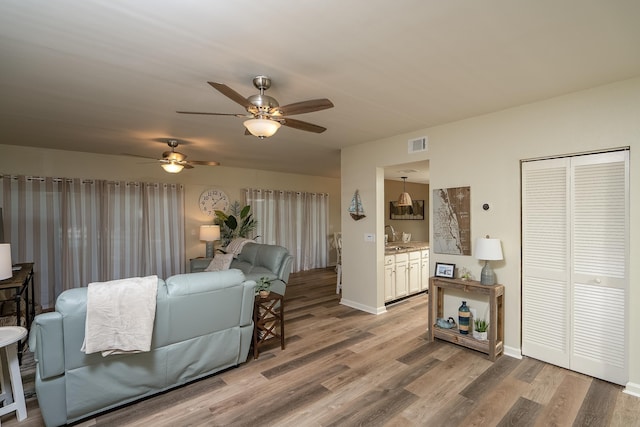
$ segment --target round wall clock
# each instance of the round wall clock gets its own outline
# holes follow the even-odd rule
[[[214,216],[216,210],[226,212],[229,206],[229,199],[227,195],[222,191],[217,189],[210,189],[205,191],[200,195],[199,202],[199,207],[201,212],[209,216]]]

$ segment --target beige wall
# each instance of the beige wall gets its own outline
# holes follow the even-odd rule
[[[429,184],[406,183],[406,190],[410,195],[413,200],[424,200],[425,205],[424,220],[394,220],[390,219],[390,201],[397,201],[399,196],[403,191],[404,187],[402,181],[384,180],[385,207],[385,225],[390,225],[394,228],[398,240],[400,240],[403,232],[411,234],[411,240],[416,241],[429,242]],[[389,240],[391,236],[390,230],[386,229],[384,233],[389,234]]]
[[[236,200],[242,202],[242,188],[261,188],[316,192],[327,192],[330,196],[330,211],[329,236],[340,229],[340,184],[338,179],[280,173],[238,168],[200,166],[174,175],[165,172],[151,161],[124,156],[113,156],[55,150],[47,150],[1,144],[0,173],[60,177],[142,181],[151,182],[181,183],[185,185],[185,207],[186,218],[185,231],[187,259],[205,255],[205,243],[198,240],[199,228],[201,224],[211,223],[212,219],[201,213],[198,207],[198,200],[201,193],[207,188],[219,188],[227,194],[232,202]],[[330,255],[330,261],[335,262],[335,250]]]
[[[384,312],[383,293],[383,269],[384,185],[381,168],[386,165],[430,159],[430,185],[431,189],[465,186],[471,186],[471,223],[472,239],[487,234],[502,240],[505,260],[493,265],[499,282],[506,286],[505,344],[508,354],[520,355],[521,339],[520,328],[521,274],[520,251],[520,160],[546,156],[567,154],[630,146],[631,219],[640,216],[640,175],[634,171],[640,163],[640,78],[629,80],[503,111],[344,149],[342,153],[342,203],[345,210],[351,193],[356,188],[360,190],[368,217],[355,223],[346,215],[342,216],[343,242],[343,303],[371,312]],[[634,227],[632,221],[630,241],[630,280],[629,307],[640,306],[640,267],[633,260],[640,260],[640,227]],[[630,381],[626,389],[640,394],[640,334],[634,333],[632,326],[629,338]],[[453,263],[470,269],[479,278],[481,263],[470,256],[431,254],[431,271],[436,261]],[[430,137],[428,153],[407,154],[407,139],[423,135]],[[629,325],[640,325],[640,311],[629,309]],[[367,232],[378,234],[377,244],[365,242],[362,235]],[[482,205],[489,202],[492,209],[483,212]]]

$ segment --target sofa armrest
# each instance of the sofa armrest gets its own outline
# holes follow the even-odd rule
[[[277,274],[280,279],[286,284],[289,280],[289,276],[292,270],[293,256],[289,254],[285,258],[282,263]]]
[[[29,342],[31,343],[35,341],[35,349],[30,349],[36,353],[34,357],[37,362],[40,378],[44,380],[64,374],[64,368],[65,364],[62,315],[58,312],[42,313],[35,317],[33,326],[31,328]]]

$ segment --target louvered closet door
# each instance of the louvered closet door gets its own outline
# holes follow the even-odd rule
[[[569,346],[570,326],[568,313],[570,309],[569,282],[570,271],[569,244],[570,219],[568,194],[570,187],[570,168],[569,159],[554,159],[550,160],[523,163],[522,180],[523,226],[523,286],[522,290],[523,318],[523,341],[522,346],[524,354],[563,367],[569,367]]]
[[[627,314],[626,299],[628,283],[628,193],[628,151],[615,152],[533,162],[523,164],[523,354],[616,383],[625,383],[627,379]],[[566,193],[562,196],[560,188],[566,188]],[[566,261],[563,266],[558,260]]]

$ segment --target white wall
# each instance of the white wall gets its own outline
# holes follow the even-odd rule
[[[231,202],[242,200],[242,189],[250,187],[328,193],[330,202],[330,211],[329,236],[340,229],[340,184],[338,179],[237,168],[197,166],[193,169],[184,171],[178,174],[168,174],[151,161],[124,156],[115,156],[33,148],[8,145],[0,145],[0,173],[73,178],[86,178],[151,182],[180,183],[185,184],[185,211],[186,217],[185,232],[187,260],[205,255],[205,243],[198,240],[200,224],[212,223],[213,219],[201,213],[198,207],[199,196],[207,188],[219,188],[229,196]],[[335,251],[331,251],[329,260],[335,262]]]
[[[354,189],[360,190],[368,217],[356,223],[347,215],[342,215],[343,245],[343,303],[371,312],[384,312],[383,295],[383,258],[382,237],[377,244],[364,243],[363,232],[383,234],[384,218],[384,200],[380,170],[385,165],[416,161],[423,157],[430,159],[430,189],[471,186],[471,230],[473,239],[487,234],[502,240],[505,260],[493,265],[499,282],[505,285],[505,344],[509,353],[520,354],[520,330],[521,272],[520,249],[520,160],[525,159],[630,146],[631,219],[640,216],[640,175],[634,172],[640,163],[640,77],[474,118],[344,149],[342,153],[342,201],[344,210]],[[640,305],[640,267],[632,261],[640,259],[640,228],[631,223],[629,318],[630,325],[640,324],[640,311],[632,309]],[[640,394],[640,334],[632,333],[629,337],[630,382],[627,389]],[[436,261],[453,263],[470,269],[479,278],[481,263],[470,256],[453,256],[431,253],[431,272]],[[421,135],[429,135],[429,151],[420,155],[407,155],[407,139]],[[489,202],[492,209],[483,212],[482,205]]]

